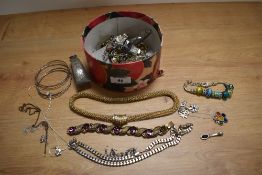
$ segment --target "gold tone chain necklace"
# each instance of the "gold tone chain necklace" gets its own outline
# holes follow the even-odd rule
[[[150,92],[145,94],[128,97],[113,98],[96,95],[92,93],[82,92],[76,94],[71,97],[69,101],[69,106],[72,111],[78,114],[91,119],[96,120],[112,123],[115,125],[120,126],[124,125],[130,122],[140,121],[145,120],[157,118],[169,115],[177,111],[177,110],[179,106],[179,101],[177,97],[173,92],[165,90],[161,90],[163,91]],[[109,104],[119,104],[136,102],[150,99],[158,97],[163,97],[161,96],[166,96],[171,98],[173,102],[173,104],[170,108],[158,111],[139,114],[132,115],[120,114],[109,115],[103,114],[92,113],[85,110],[79,108],[75,106],[75,101],[78,99],[83,98],[87,98],[101,102]]]

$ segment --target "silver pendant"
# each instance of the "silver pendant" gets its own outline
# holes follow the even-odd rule
[[[202,134],[200,138],[203,140],[206,140],[212,137],[214,137],[223,136],[223,132],[216,132],[218,133],[208,134]]]
[[[180,107],[182,108],[179,108],[178,112],[179,116],[183,118],[187,118],[188,117],[190,113],[189,110],[188,110],[184,107]]]
[[[62,155],[62,151],[63,151],[59,146],[55,146],[55,147],[49,149],[49,153],[51,156],[55,156],[58,157]]]
[[[47,142],[45,134],[44,136],[43,134],[40,138],[40,143],[44,143]]]
[[[189,109],[189,111],[193,113],[198,112],[199,108],[197,105],[193,104],[191,104],[188,109]]]

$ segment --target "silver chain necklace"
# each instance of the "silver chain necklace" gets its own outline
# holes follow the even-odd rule
[[[108,155],[107,153],[103,154],[97,151],[93,148],[80,141],[77,141],[75,137],[68,143],[68,147],[83,157],[101,165],[115,167],[130,165],[138,162],[150,157],[151,156],[161,152],[166,149],[172,146],[176,146],[181,141],[181,137],[186,134],[187,134],[192,131],[192,127],[193,125],[192,123],[188,123],[184,125],[180,125],[177,130],[174,126],[170,131],[170,137],[163,139],[158,139],[152,142],[146,147],[144,151],[140,152],[136,151],[137,150],[131,149],[127,150],[125,153],[113,154]]]

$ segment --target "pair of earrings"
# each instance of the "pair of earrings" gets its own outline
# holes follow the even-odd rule
[[[188,118],[188,117],[191,113],[195,113],[199,111],[199,107],[197,105],[193,104],[189,104],[185,101],[183,101],[183,103],[182,101],[178,110],[178,115],[183,118]],[[218,112],[216,112],[216,113],[212,115],[212,118],[215,123],[222,126],[224,123],[228,123],[228,120],[226,114]]]

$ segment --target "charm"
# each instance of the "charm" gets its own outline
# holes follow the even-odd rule
[[[47,146],[48,139],[48,135],[49,123],[48,125],[47,121],[41,121],[39,124],[40,126],[41,124],[43,128],[44,126],[45,131],[45,135],[43,136],[44,138],[45,147],[44,148],[44,154],[46,154]]]
[[[43,134],[40,138],[40,143],[44,143],[47,142],[45,134],[44,136]]]
[[[193,113],[198,112],[199,108],[199,107],[194,104],[191,104],[189,108],[188,109]]]
[[[58,147],[56,147],[55,150],[55,154],[57,157],[61,155],[62,154],[62,150]]]
[[[200,139],[205,140],[209,139],[211,137],[223,136],[223,132],[217,132],[219,133],[209,134],[205,134],[201,135]]]
[[[213,117],[214,122],[222,126],[223,124],[228,122],[228,120],[225,114],[224,113],[216,112],[214,116]]]
[[[197,105],[193,104],[192,104],[188,107],[187,108],[187,103],[188,102],[184,101],[183,102],[182,101],[178,110],[178,112],[179,116],[183,118],[187,118],[191,112],[192,113],[198,112],[199,108]]]
[[[187,118],[188,117],[190,113],[189,110],[188,110],[184,107],[182,107],[178,109],[178,112],[179,116],[183,118]]]
[[[124,152],[117,153],[117,150],[115,149],[111,149],[108,155],[108,151],[109,150],[105,149],[105,155],[109,156],[110,157],[116,157],[131,156],[136,156],[140,154],[137,150],[136,148],[131,148],[129,149]]]
[[[51,156],[55,156],[58,157],[62,155],[62,149],[58,147],[60,146],[55,146],[55,147],[49,149],[49,153]],[[55,151],[52,151],[53,150]]]

